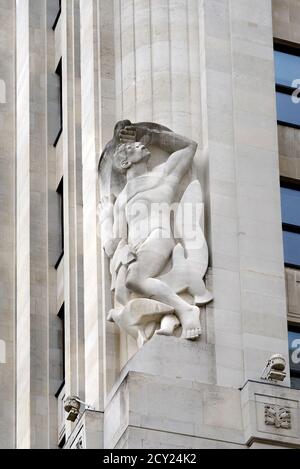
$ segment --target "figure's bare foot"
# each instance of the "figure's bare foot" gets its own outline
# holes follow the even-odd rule
[[[200,321],[200,311],[198,307],[191,307],[191,309],[181,318],[182,326],[182,333],[181,338],[191,340],[193,340],[199,337],[202,333]]]
[[[171,315],[167,315],[162,318],[161,324],[161,328],[155,332],[158,335],[170,336],[174,335],[174,330],[180,326],[180,322],[178,318],[173,314]]]

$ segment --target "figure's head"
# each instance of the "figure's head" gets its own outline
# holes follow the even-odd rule
[[[129,168],[137,164],[142,162],[147,163],[151,155],[149,151],[142,143],[138,142],[133,142],[135,143],[123,144],[119,145],[116,150],[114,156],[114,166],[117,171],[124,173],[126,173]]]

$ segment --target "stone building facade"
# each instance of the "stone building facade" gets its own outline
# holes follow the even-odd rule
[[[293,362],[284,382],[262,381],[262,371],[272,354],[280,354],[289,362],[289,330],[293,338],[300,334],[300,275],[296,264],[284,258],[280,186],[296,191],[300,173],[300,122],[283,122],[276,114],[274,39],[277,52],[300,57],[300,0],[0,0],[0,199],[0,448],[238,448],[300,448],[300,378]],[[205,232],[211,256],[205,281],[215,300],[201,309],[202,337],[193,343],[174,337],[155,336],[138,352],[131,340],[106,318],[112,303],[108,263],[103,251],[99,231],[98,206],[100,201],[98,168],[101,152],[111,139],[116,122],[125,119],[135,122],[156,122],[198,142],[196,167],[205,195]],[[76,422],[69,421],[63,405],[67,396],[78,396],[83,403]]]

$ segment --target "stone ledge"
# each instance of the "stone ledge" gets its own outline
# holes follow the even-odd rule
[[[238,446],[247,448],[257,445],[293,448],[300,447],[300,415],[299,410],[300,392],[289,388],[257,382],[247,382],[242,390],[233,389],[182,379],[157,376],[134,371],[129,371],[107,404],[104,417],[104,447],[111,449],[125,444],[125,435],[131,435],[136,443],[142,445],[136,439],[139,434],[151,442],[153,432],[169,435],[166,439],[173,448],[180,437],[194,446],[197,441],[215,442],[216,445]],[[272,424],[273,413],[266,424],[266,407],[269,411],[276,413]]]
[[[256,382],[247,382],[241,393],[241,401],[245,434],[245,443],[249,446],[257,442],[264,442],[292,447],[300,447],[300,392],[296,390],[271,384]]]
[[[134,428],[146,431],[155,431],[173,434],[175,439],[179,436],[208,439],[240,445],[244,444],[244,437],[240,399],[240,391],[181,379],[156,376],[137,372],[129,372],[108,404],[104,415],[104,447],[110,449],[116,447],[128,428]]]
[[[134,372],[147,374],[157,376],[180,379],[209,384],[216,384],[215,353],[215,346],[212,344],[208,344],[202,339],[195,341],[182,340],[175,337],[167,337],[156,335],[137,352],[128,362],[122,370],[118,379],[107,398],[105,402],[109,403],[119,387],[126,377],[129,372]]]
[[[300,448],[300,391],[272,384],[250,381],[240,390],[175,378],[163,377],[134,371],[130,371],[125,374],[108,401],[104,415],[100,412],[86,411],[78,421],[67,443],[66,448],[74,449],[83,444],[85,448],[96,449],[131,448],[155,448],[174,449],[178,447],[200,449],[204,448],[263,449]],[[266,408],[271,409],[271,414],[266,413]]]

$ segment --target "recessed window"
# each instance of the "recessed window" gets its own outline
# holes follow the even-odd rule
[[[60,59],[59,63],[56,70],[57,82],[57,89],[58,91],[57,96],[59,107],[59,112],[57,130],[57,135],[54,144],[55,148],[57,145],[59,140],[62,133],[63,127],[63,94],[62,73],[62,59]]]
[[[61,246],[61,252],[55,268],[58,269],[59,266],[62,259],[64,255],[64,189],[63,178],[62,178],[59,185],[57,189],[58,200],[60,217],[60,230],[59,230]]]
[[[281,182],[281,203],[282,213],[283,231],[284,253],[285,262],[286,266],[294,268],[300,268],[300,182],[299,184],[288,182]]]
[[[300,234],[287,231],[283,230],[284,245],[285,263],[287,266],[299,268],[300,264]]]
[[[62,380],[66,379],[65,378],[65,309],[64,304],[63,304],[58,314],[58,318],[60,319],[60,325],[61,325],[59,333],[60,334],[60,338],[59,343],[60,341],[61,359],[61,368]]]
[[[291,378],[291,383],[293,388],[300,389],[300,326],[298,327],[289,326],[289,331],[288,335],[289,339],[289,356],[290,360]]]
[[[299,186],[282,182],[281,192],[282,208],[282,213],[283,223],[296,226],[300,226],[300,180],[299,182]]]
[[[298,103],[300,95],[300,48],[295,45],[288,44],[279,42],[275,42],[275,50],[274,54],[275,64],[276,91],[277,99],[277,118],[279,124],[288,126],[300,129],[300,99]]]
[[[295,104],[292,100],[291,93],[295,91],[292,89],[290,94],[290,90],[287,94],[276,91],[276,97],[278,124],[283,125],[298,128],[300,128],[300,104]]]
[[[59,19],[61,15],[61,0],[56,0],[57,4],[57,15],[56,15],[54,23],[52,29],[55,30],[58,23]]]
[[[300,56],[289,54],[291,53],[282,52],[275,50],[275,65],[276,83],[282,85],[286,86],[291,87],[294,80],[300,77]]]

